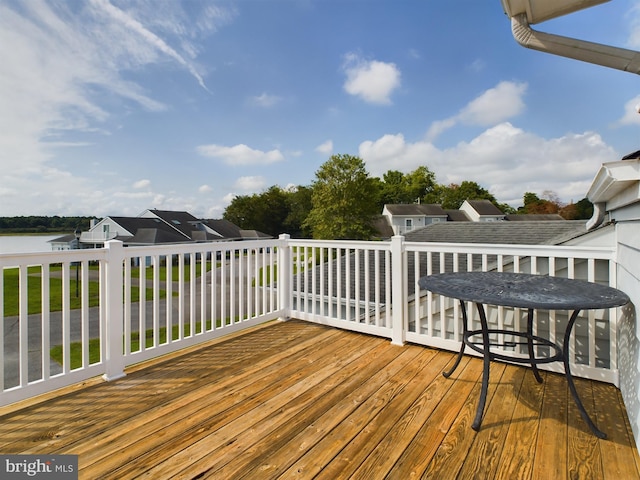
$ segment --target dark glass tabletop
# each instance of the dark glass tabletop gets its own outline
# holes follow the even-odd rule
[[[539,275],[504,272],[456,272],[430,275],[420,278],[418,283],[421,288],[449,297],[461,300],[492,305],[551,310],[573,310],[610,308],[621,306],[629,302],[629,297],[621,291],[611,287],[581,280]]]

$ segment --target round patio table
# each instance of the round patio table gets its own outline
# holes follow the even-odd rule
[[[459,300],[463,317],[463,339],[459,353],[452,368],[442,374],[447,378],[453,373],[459,364],[467,346],[483,355],[483,374],[480,398],[472,428],[478,432],[482,422],[489,382],[489,370],[491,359],[531,365],[536,381],[542,382],[537,365],[562,360],[569,389],[583,419],[597,437],[606,439],[606,434],[599,430],[588,415],[578,395],[572,376],[569,361],[569,346],[573,327],[580,311],[587,309],[604,309],[622,306],[629,302],[629,297],[619,290],[608,286],[580,280],[540,275],[504,272],[457,272],[431,275],[420,278],[418,283],[421,288],[438,294]],[[536,310],[573,310],[566,328],[563,343],[559,344],[533,334],[534,312]],[[527,309],[527,332],[501,329],[489,329],[484,305],[504,306]],[[511,346],[522,344],[527,346],[528,357],[515,357],[491,351],[491,346],[505,346],[490,341],[491,334],[506,334],[524,341],[507,343]],[[480,318],[481,330],[469,330],[465,301],[475,302]],[[550,356],[536,357],[535,346],[549,346]],[[473,339],[480,336],[480,342]]]

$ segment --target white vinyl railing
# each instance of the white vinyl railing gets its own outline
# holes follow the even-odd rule
[[[614,249],[603,247],[538,246],[404,242],[402,237],[393,237],[391,242],[333,242],[290,240],[294,269],[291,275],[290,313],[293,317],[351,330],[388,337],[396,344],[410,342],[455,351],[459,350],[462,334],[462,313],[458,301],[421,290],[417,283],[420,277],[431,274],[456,271],[491,270],[539,274],[581,279],[616,287]],[[618,384],[617,349],[617,309],[581,311],[574,328],[569,351],[574,375]],[[561,340],[571,311],[535,311],[534,334],[554,341]],[[487,306],[487,316],[491,327],[501,330],[506,328],[521,332],[526,328],[526,310]],[[506,346],[499,353],[522,357],[526,352],[515,347]],[[469,304],[466,308],[470,321],[479,323],[479,317],[473,305]],[[563,372],[561,363],[540,366],[549,370]],[[545,356],[550,352],[539,346],[537,355]]]
[[[278,318],[292,317],[388,338],[395,344],[409,342],[458,351],[461,337],[461,312],[457,302],[420,290],[416,283],[420,277],[435,272],[466,270],[500,270],[565,276],[615,285],[614,251],[604,248],[419,243],[403,241],[403,236],[384,242],[294,240],[283,234],[279,239],[269,240],[124,248],[121,242],[109,241],[105,248],[33,254],[0,254],[0,334],[0,357],[4,363],[0,373],[0,406],[101,375],[108,381],[124,376],[127,366]],[[617,384],[616,309],[583,313],[577,324],[570,356],[575,374]],[[567,312],[538,312],[535,334],[553,339],[561,335]],[[501,307],[488,309],[489,322],[519,329],[527,312]]]
[[[99,375],[110,381],[122,377],[127,366],[253,326],[282,316],[281,301],[273,284],[280,241],[272,240],[124,248],[121,242],[109,241],[104,248],[21,255],[9,254],[0,255],[0,303],[3,307],[0,311],[0,357],[4,366],[0,371],[0,404],[4,405]],[[10,299],[2,293],[6,291],[13,293]]]

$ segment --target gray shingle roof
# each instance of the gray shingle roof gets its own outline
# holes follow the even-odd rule
[[[480,215],[490,215],[488,216],[504,215],[504,213],[489,200],[467,200],[467,203],[474,208],[475,211]]]
[[[410,232],[405,235],[405,241],[457,243],[519,244],[527,245],[550,244],[550,240],[571,235],[577,236],[585,232],[585,220],[577,221],[526,221],[508,222],[504,221],[488,222],[446,222],[436,223]]]
[[[151,209],[150,212],[151,212],[188,237],[191,238],[193,231],[197,229],[196,226],[200,221],[195,217],[189,213],[184,211],[170,211]]]
[[[201,221],[206,225],[223,237],[227,240],[240,239],[243,237],[238,226],[227,220],[223,219],[208,219]]]
[[[461,210],[445,210],[445,211],[448,216],[448,221],[462,221],[466,222],[471,221],[471,220],[465,212]]]
[[[508,214],[505,216],[505,220],[512,221],[566,221],[561,215],[557,214]]]
[[[392,215],[399,216],[420,216],[424,215],[429,216],[446,216],[447,214],[440,205],[436,204],[389,204],[385,206]]]

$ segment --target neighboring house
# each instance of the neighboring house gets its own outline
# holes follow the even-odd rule
[[[459,209],[464,212],[465,212],[470,219],[475,222],[490,222],[505,220],[505,214],[490,201],[488,200],[465,200]]]
[[[128,245],[152,245],[164,243],[187,243],[192,241],[190,237],[159,218],[143,217],[106,217],[91,226],[90,230],[82,233],[80,240],[83,248],[95,248],[104,246],[104,242],[111,240],[119,240]]]
[[[221,241],[233,241],[264,239],[272,237],[255,230],[242,230],[232,223],[225,220],[199,219],[187,212],[150,209],[135,217],[106,217],[99,221],[92,222],[90,229],[81,234],[79,247],[84,248],[98,248],[103,247],[105,242],[114,239],[122,241],[127,246],[136,246]],[[51,244],[59,249],[65,244],[65,236]],[[73,241],[73,246],[67,248],[77,248],[75,235],[71,235],[67,243]]]
[[[47,242],[51,244],[52,251],[57,251],[77,249],[78,247],[78,240],[74,234],[68,234],[63,236],[52,239]]]
[[[393,235],[404,235],[414,230],[436,223],[465,222],[483,223],[490,222],[517,221],[521,222],[540,221],[566,221],[558,214],[549,215],[545,214],[537,215],[506,215],[489,200],[465,200],[458,210],[445,210],[438,204],[388,204],[383,207],[382,217],[386,220],[392,231],[392,235],[384,235],[381,226],[377,223],[376,228],[382,238],[388,238]]]
[[[402,235],[417,228],[421,228],[432,223],[445,222],[448,220],[448,214],[443,210],[441,206],[436,204],[385,204],[383,210],[382,215],[387,218],[395,235]]]

